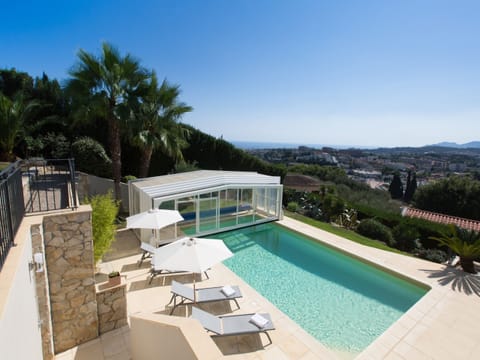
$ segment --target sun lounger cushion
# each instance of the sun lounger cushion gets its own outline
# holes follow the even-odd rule
[[[235,294],[235,290],[230,286],[226,285],[227,286],[222,287],[221,291],[228,297],[229,297]]]
[[[250,322],[252,323],[261,329],[265,327],[269,321],[269,320],[260,315],[261,314],[256,313],[250,318]]]

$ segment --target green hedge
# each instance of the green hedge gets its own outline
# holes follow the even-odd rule
[[[374,219],[366,219],[361,221],[357,229],[358,233],[364,236],[384,242],[390,246],[394,246],[395,242],[391,230],[386,226]]]

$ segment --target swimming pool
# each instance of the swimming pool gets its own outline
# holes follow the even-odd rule
[[[274,223],[269,223],[209,236],[222,239],[235,255],[223,263],[304,329],[332,350],[355,355],[363,350],[424,295],[428,290],[347,255],[300,234]]]

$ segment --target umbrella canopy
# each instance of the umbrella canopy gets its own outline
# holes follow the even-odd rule
[[[160,229],[166,226],[171,225],[184,219],[178,211],[174,210],[152,209],[126,218],[127,222],[126,228],[130,228],[153,229]]]
[[[154,259],[154,268],[172,271],[186,271],[196,273],[202,273],[214,265],[234,255],[226,246],[222,240],[214,239],[192,238],[185,237],[155,250]]]

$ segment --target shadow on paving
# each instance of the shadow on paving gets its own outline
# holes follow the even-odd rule
[[[250,334],[227,336],[212,336],[212,339],[215,343],[223,355],[235,355],[254,352],[265,348],[262,341],[262,334],[258,333]],[[214,315],[228,315],[236,313],[237,309],[232,309],[230,301],[219,301],[217,302],[196,304],[195,306]],[[190,317],[192,312],[191,309],[193,304],[189,304],[177,307],[172,316],[185,317]],[[169,315],[173,305],[166,304],[164,309],[155,312],[156,314]],[[265,339],[264,341],[268,342],[264,334]]]
[[[140,245],[140,241],[135,234],[132,229],[120,229],[116,231],[115,239],[112,243],[110,248],[108,252],[103,256],[102,261],[107,262],[114,260],[139,254],[139,259],[142,252]]]
[[[27,212],[35,212],[55,210],[69,208],[68,185],[68,180],[65,173],[60,174],[56,174],[38,175],[35,179],[30,181],[28,187],[25,187],[25,192],[24,196],[25,200],[25,207]]]
[[[120,271],[122,273],[139,270],[142,269],[150,269],[151,265],[150,262],[143,262],[140,266],[139,261],[136,261],[138,262],[123,265]]]
[[[166,286],[170,286],[173,279],[174,280],[186,284],[191,284],[193,281],[193,273],[181,273],[166,273],[158,275],[150,283],[150,273],[147,273],[140,275],[145,278],[141,279],[143,280],[131,281],[129,291],[135,291],[142,290],[148,288]],[[202,278],[201,274],[195,274],[195,281],[197,285],[201,284]]]
[[[438,283],[443,286],[451,286],[452,290],[464,293],[467,295],[472,295],[474,294],[480,297],[480,276],[472,274],[467,273],[460,269],[452,267],[446,267],[442,270],[421,270],[427,273],[429,278],[437,279]]]

